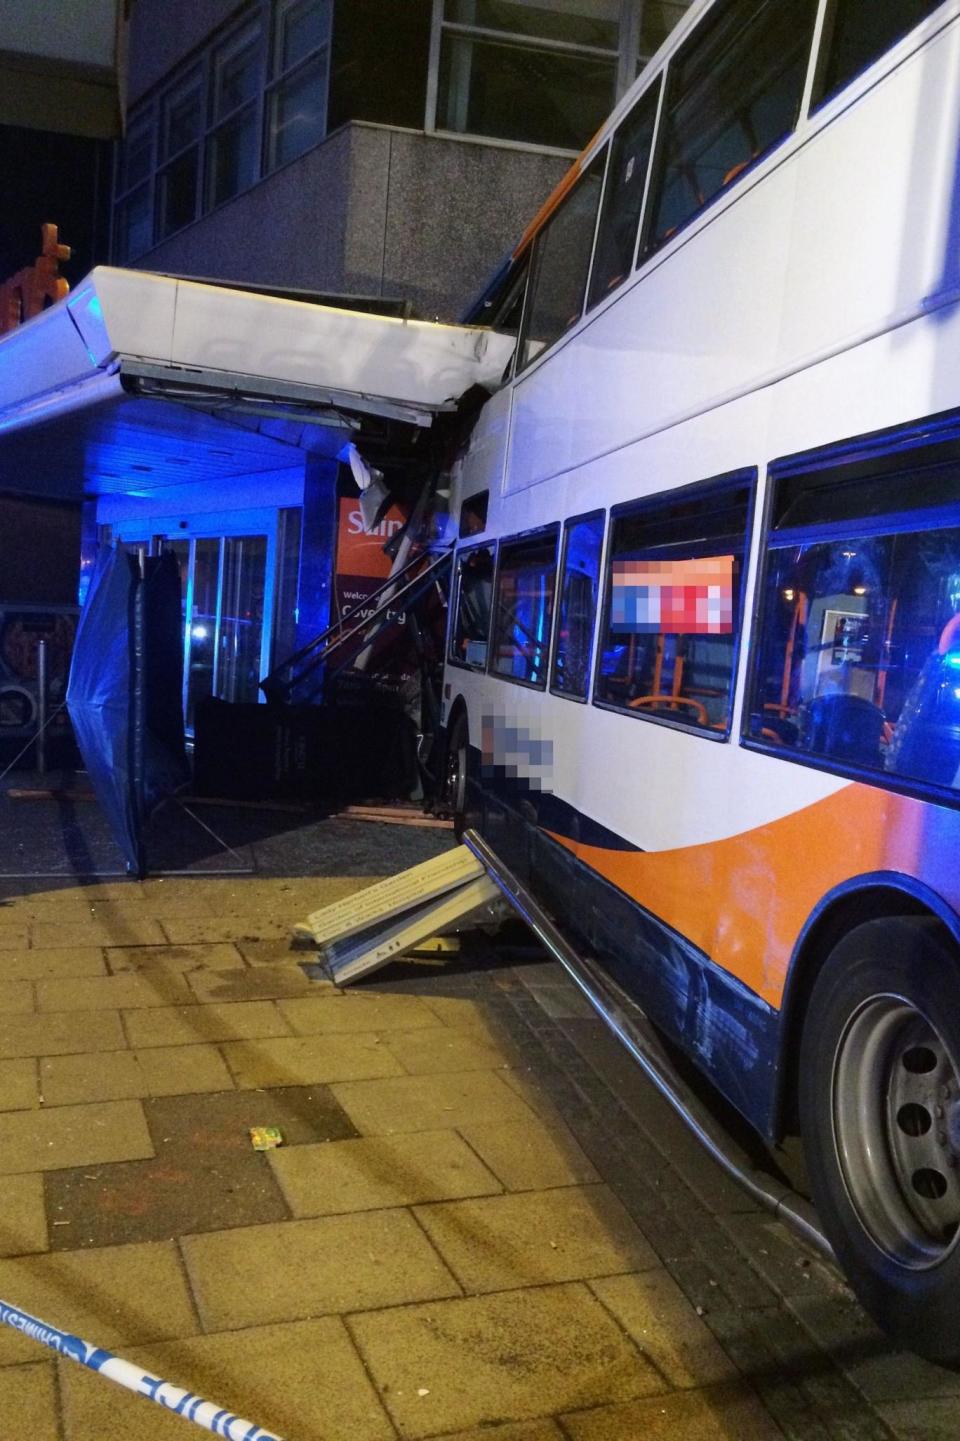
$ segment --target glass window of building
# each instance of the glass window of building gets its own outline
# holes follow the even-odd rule
[[[552,4],[533,4],[526,0],[444,0],[440,33],[435,128],[579,150],[609,112],[615,98],[620,38],[622,0],[559,0]]]
[[[207,139],[206,175],[208,208],[216,206],[253,184],[259,172],[259,131],[258,100],[261,88],[262,51],[260,26],[256,23],[247,26],[214,52],[211,85],[211,118],[213,127]]]
[[[640,69],[656,53],[689,7],[690,0],[644,0],[641,12],[639,63]]]
[[[164,238],[192,222],[197,216],[203,93],[202,75],[197,69],[161,97],[159,109],[160,119],[160,168],[157,184],[157,238]]]
[[[332,8],[329,0],[276,0],[272,54],[272,83],[268,99],[267,142],[267,167],[271,170],[294,159],[319,142],[326,134],[326,121],[331,18]]]

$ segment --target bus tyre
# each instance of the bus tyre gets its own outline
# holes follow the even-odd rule
[[[854,928],[832,951],[816,980],[802,1034],[799,1099],[802,1135],[814,1197],[825,1232],[860,1301],[893,1340],[939,1363],[960,1362],[960,956],[946,929],[933,919],[895,917],[871,921]]]
[[[466,827],[466,789],[469,737],[467,715],[461,711],[456,717],[448,734],[446,755],[445,790],[446,803],[453,818],[456,840],[460,840]]]

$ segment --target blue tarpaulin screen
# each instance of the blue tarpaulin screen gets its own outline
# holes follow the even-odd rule
[[[119,548],[102,549],[80,618],[67,691],[67,704],[78,744],[96,794],[122,850],[129,872],[142,876],[147,872],[143,832],[145,821],[158,804],[188,780],[182,713],[182,629],[180,577],[176,557],[169,552],[141,563],[139,556]]]

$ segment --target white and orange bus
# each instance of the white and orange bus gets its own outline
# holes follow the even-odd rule
[[[824,1231],[867,1307],[895,1337],[939,1360],[960,1357],[960,2],[952,0],[704,0],[694,5],[537,218],[471,317],[518,335],[514,358],[457,464],[452,503],[460,521],[444,683],[451,784],[461,822],[474,827],[612,985],[679,1047],[770,1144],[799,1129]]]

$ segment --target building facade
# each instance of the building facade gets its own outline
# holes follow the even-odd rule
[[[424,316],[456,319],[634,76],[685,9],[687,0],[348,0],[158,0],[138,0],[131,18],[128,131],[116,166],[113,262],[172,272],[331,293],[341,292],[406,299]]]
[[[686,4],[649,0],[243,0],[137,0],[130,21],[128,127],[115,159],[111,257],[116,265],[323,298],[350,296],[363,307],[451,322],[460,316]],[[164,433],[131,435],[140,455],[118,448],[122,468],[85,479],[84,560],[106,539],[178,554],[184,580],[185,710],[191,719],[193,687],[232,702],[258,699],[257,679],[345,611],[357,608],[389,568],[382,541],[403,524],[423,474],[424,440],[400,424],[368,425],[354,436],[366,460],[383,473],[393,504],[379,516],[380,535],[363,534],[357,486],[342,458],[349,431],[291,420],[289,402],[281,419],[256,421],[273,448],[246,469],[234,417],[215,412],[224,437],[209,476],[188,481],[192,425],[187,403],[181,425],[165,410]],[[183,484],[169,481],[179,451]]]

